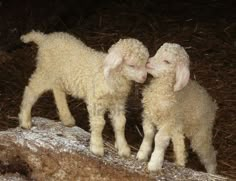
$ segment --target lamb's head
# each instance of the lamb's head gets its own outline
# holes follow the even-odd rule
[[[170,76],[170,74],[174,75],[176,80],[175,79],[174,91],[178,91],[185,87],[187,84],[189,80],[190,76],[189,66],[190,62],[189,57],[187,53],[183,47],[177,44],[173,43],[164,43],[157,51],[155,55],[149,59],[149,60],[146,66],[147,68],[148,73],[149,73],[155,77],[168,76]]]
[[[147,48],[138,40],[129,38],[130,39],[122,39],[113,45],[111,47],[109,50],[104,62],[104,74],[106,79],[112,79],[112,75],[116,74],[118,76],[122,76],[126,78],[128,80],[132,80],[137,82],[142,83],[146,80],[147,75],[146,64],[149,57],[149,53]]]

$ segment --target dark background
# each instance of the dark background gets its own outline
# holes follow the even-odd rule
[[[27,84],[29,77],[35,68],[35,56],[38,48],[33,44],[25,45],[18,40],[21,35],[33,29],[45,32],[63,31],[73,34],[95,49],[105,51],[117,40],[124,37],[132,37],[140,40],[148,47],[151,57],[164,42],[173,42],[178,43],[185,47],[191,58],[191,76],[204,86],[217,102],[219,106],[213,137],[215,147],[218,151],[218,173],[236,179],[236,119],[235,78],[236,70],[235,66],[236,52],[236,3],[232,0],[191,0],[187,1],[181,0],[127,0],[113,1],[99,0],[95,1],[89,0],[84,1],[68,0],[35,1],[25,0],[1,0],[0,5],[0,130],[18,126],[17,116],[24,88]],[[126,137],[134,152],[137,152],[142,139],[141,114],[142,108],[140,102],[142,85],[135,84],[127,105],[127,114]],[[45,117],[53,119],[58,119],[56,107],[51,93],[45,93],[33,108],[32,115]],[[89,131],[86,107],[83,102],[67,97],[71,110],[77,121],[77,125]],[[187,167],[204,171],[197,157],[189,148],[189,154]],[[110,142],[114,142],[114,135],[109,123],[104,130],[104,138]],[[166,159],[173,161],[173,155],[171,145],[166,154]]]

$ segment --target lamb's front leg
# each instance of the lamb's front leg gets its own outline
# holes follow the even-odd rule
[[[142,143],[137,154],[137,159],[141,161],[147,161],[150,154],[152,150],[152,146],[154,137],[155,135],[155,128],[153,124],[147,116],[144,116],[143,124],[143,128],[144,136]]]
[[[104,154],[104,148],[103,143],[102,132],[104,128],[105,123],[104,116],[105,110],[103,107],[96,103],[95,103],[88,106],[89,117],[90,125],[91,136],[90,141],[90,151],[95,154],[99,156],[103,156]]]
[[[158,132],[155,137],[155,145],[154,152],[153,152],[150,160],[148,164],[148,170],[151,171],[156,171],[161,169],[163,164],[165,151],[169,144],[170,137],[168,133],[165,129],[166,128],[161,128]]]
[[[112,106],[110,109],[110,117],[114,131],[115,135],[116,142],[115,140],[115,146],[118,150],[118,154],[121,156],[126,157],[130,156],[130,152],[131,152],[129,147],[125,138],[125,126],[126,122],[125,113],[124,109],[122,105],[118,106]]]

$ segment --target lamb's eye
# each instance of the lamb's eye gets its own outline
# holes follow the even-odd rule
[[[167,60],[165,60],[163,61],[167,64],[169,64],[171,63]]]
[[[135,68],[135,65],[127,65],[130,67]]]

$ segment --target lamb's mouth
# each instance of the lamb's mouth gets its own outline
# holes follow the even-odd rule
[[[146,69],[153,69],[153,68],[148,62],[146,65]]]
[[[147,69],[148,75],[149,73],[152,77],[157,78],[158,76],[153,72],[154,68],[150,69]]]
[[[146,78],[145,80],[136,80],[137,83],[141,83],[141,84],[145,82]]]
[[[154,69],[155,68],[146,68],[148,73],[151,74]]]

